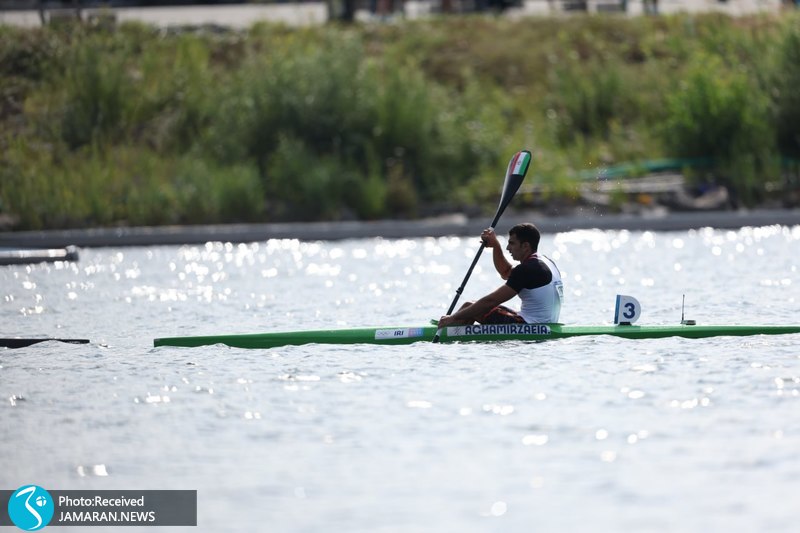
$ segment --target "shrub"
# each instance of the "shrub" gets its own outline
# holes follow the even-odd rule
[[[248,60],[225,93],[218,111],[212,118],[206,145],[222,164],[249,159],[259,164],[272,215],[280,217],[340,217],[351,213],[368,218],[383,215],[388,210],[398,215],[415,213],[418,200],[437,199],[449,194],[454,182],[477,174],[494,140],[475,132],[475,117],[464,112],[462,96],[428,80],[414,62],[382,66],[367,58],[361,42],[346,35],[324,37],[323,43],[287,41],[273,42],[269,54]],[[387,190],[403,191],[403,202],[391,194]],[[284,186],[291,182],[295,192]],[[302,165],[292,162],[299,157]],[[288,205],[296,206],[291,213]]]
[[[778,146],[784,155],[794,157],[800,157],[800,27],[796,24],[788,24],[778,50],[778,59],[775,71],[775,100]]]
[[[3,78],[10,77],[24,78],[37,81],[45,79],[54,67],[59,54],[58,40],[53,34],[42,30],[24,30],[9,26],[0,25],[0,74]]]
[[[614,62],[591,61],[585,64],[572,57],[552,68],[550,79],[550,97],[547,103],[555,117],[557,137],[564,146],[574,141],[576,135],[607,137],[612,119],[621,115],[626,105],[632,100],[626,97],[626,92],[632,89],[624,84],[619,65]]]
[[[119,127],[123,122],[123,118],[131,106],[132,89],[130,81],[126,76],[124,58],[113,53],[108,53],[102,49],[102,43],[89,41],[80,45],[76,48],[68,66],[65,78],[65,106],[61,126],[63,140],[70,148],[75,149],[102,138],[106,143],[109,137],[119,138]]]
[[[264,210],[264,193],[255,167],[240,164],[220,168],[192,154],[171,159],[139,147],[124,147],[105,149],[89,146],[57,157],[45,146],[18,140],[11,144],[0,169],[0,202],[5,212],[16,217],[21,228],[102,226],[117,223],[140,224],[209,223],[259,220]]]
[[[757,90],[744,71],[727,68],[718,57],[703,54],[696,57],[689,66],[686,78],[681,81],[677,90],[667,95],[667,117],[663,133],[665,143],[675,156],[694,157],[712,157],[715,161],[715,179],[721,183],[729,186],[741,202],[751,205],[763,192],[762,182],[774,172],[775,138],[769,115],[769,103],[765,94]]]

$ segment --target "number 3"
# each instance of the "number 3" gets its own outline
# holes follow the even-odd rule
[[[631,319],[635,316],[636,316],[636,307],[634,303],[630,302],[629,302],[624,305],[626,310],[627,311],[623,312],[623,317],[630,320]]]
[[[623,295],[617,295],[614,318],[614,324],[626,323],[631,324],[637,321],[641,314],[642,309],[637,299],[631,296]]]

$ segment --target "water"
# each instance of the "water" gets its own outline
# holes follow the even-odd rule
[[[389,346],[306,346],[267,350],[151,348],[154,337],[375,325],[416,325],[439,316],[448,305],[477,248],[477,239],[450,238],[303,243],[286,240],[250,244],[83,250],[80,263],[0,268],[0,335],[87,337],[92,345],[47,343],[24,349],[0,351],[0,426],[5,442],[0,458],[0,489],[35,483],[49,489],[198,489],[198,528],[164,528],[171,531],[529,532],[571,531],[738,532],[795,531],[800,467],[800,336],[631,341],[602,338],[525,343]],[[561,321],[576,324],[610,323],[616,293],[635,295],[643,305],[642,325],[679,322],[682,294],[686,294],[686,317],[705,323],[797,323],[800,319],[800,228],[774,227],[728,231],[708,230],[667,233],[579,231],[544,237],[541,249],[556,259],[565,279],[567,297]],[[486,253],[463,296],[472,300],[500,284]]]

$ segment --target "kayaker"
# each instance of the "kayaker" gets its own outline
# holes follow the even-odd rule
[[[553,323],[558,322],[563,294],[563,286],[560,273],[555,263],[549,258],[537,253],[541,234],[533,224],[525,223],[513,226],[509,231],[508,243],[506,249],[515,261],[520,261],[515,267],[506,259],[503,249],[493,229],[489,228],[482,232],[481,237],[485,247],[492,248],[494,265],[501,278],[508,281],[494,291],[474,302],[466,302],[455,314],[442,316],[437,325],[441,327],[472,324],[476,322],[484,324],[535,323]],[[519,312],[502,305],[515,296],[519,296],[521,300],[521,308]]]

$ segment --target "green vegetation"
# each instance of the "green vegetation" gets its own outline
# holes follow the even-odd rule
[[[508,157],[524,146],[534,150],[533,180],[566,202],[574,196],[581,171],[623,163],[674,157],[701,158],[707,163],[692,179],[727,185],[740,205],[762,202],[782,176],[781,157],[798,159],[800,149],[800,14],[731,19],[720,15],[628,18],[610,16],[512,20],[479,16],[436,19],[392,25],[336,26],[300,29],[261,24],[244,33],[164,32],[142,25],[65,25],[35,30],[0,27],[0,215],[20,229],[115,225],[404,217],[475,206],[491,211]]]

